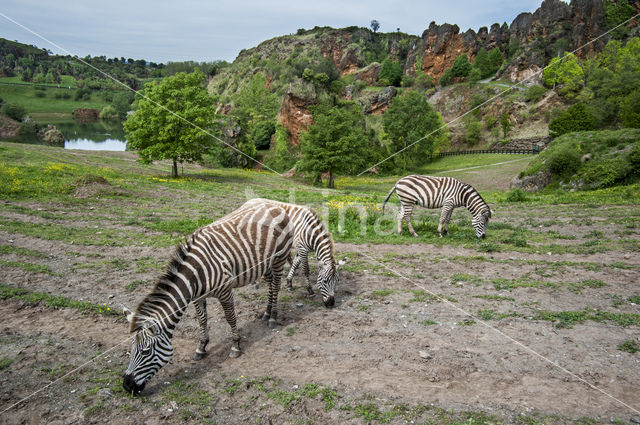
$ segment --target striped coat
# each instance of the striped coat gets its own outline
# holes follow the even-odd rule
[[[186,242],[177,248],[165,274],[158,280],[154,288],[140,303],[134,313],[127,312],[133,337],[130,355],[130,363],[125,373],[123,385],[127,391],[136,393],[142,390],[149,379],[171,358],[173,351],[171,340],[175,328],[190,303],[194,303],[202,336],[194,357],[198,359],[203,358],[209,339],[207,325],[206,297],[216,297],[222,305],[226,319],[230,326],[234,343],[230,356],[237,357],[240,353],[240,337],[237,331],[232,289],[253,283],[264,276],[270,282],[268,304],[262,320],[268,320],[270,327],[276,327],[277,309],[277,298],[284,266],[287,261],[293,242],[294,234],[287,212],[274,205],[257,205],[239,209],[211,224],[195,231]]]
[[[442,230],[448,234],[448,225],[454,208],[464,206],[469,210],[472,216],[472,225],[478,238],[484,238],[486,234],[486,227],[491,216],[491,210],[481,196],[473,187],[454,178],[448,177],[436,177],[416,175],[412,175],[400,179],[386,197],[383,206],[384,212],[384,206],[395,190],[401,202],[401,208],[397,216],[398,234],[402,234],[402,221],[406,221],[410,232],[414,237],[418,236],[414,230],[410,220],[414,205],[420,205],[427,208],[442,208],[437,234],[442,238]]]
[[[325,225],[314,211],[305,206],[287,203],[261,198],[256,198],[248,201],[243,206],[255,205],[267,203],[284,209],[288,214],[294,228],[295,238],[294,246],[297,251],[287,278],[288,287],[292,291],[292,279],[297,268],[302,265],[303,272],[307,280],[307,290],[310,296],[314,294],[310,277],[308,258],[308,252],[315,252],[316,258],[319,263],[319,269],[317,279],[317,286],[321,293],[324,304],[327,308],[333,306],[335,302],[335,288],[339,280],[337,270],[337,266],[334,256],[334,246],[332,238]]]

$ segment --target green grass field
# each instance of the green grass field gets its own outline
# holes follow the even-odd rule
[[[50,117],[54,114],[64,114],[68,116],[77,108],[88,108],[101,109],[107,104],[98,92],[92,92],[90,100],[82,101],[76,101],[73,97],[76,91],[63,88],[47,88],[44,92],[46,97],[37,97],[35,88],[28,86],[20,86],[4,85],[0,84],[0,97],[6,103],[16,103],[22,105],[26,109],[29,114],[39,118]],[[55,93],[68,93],[71,97],[67,99],[61,98],[55,98]]]

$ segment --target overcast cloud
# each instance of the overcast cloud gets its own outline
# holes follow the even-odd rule
[[[326,0],[322,2],[233,0],[224,2],[179,0],[170,2],[143,0],[76,1],[58,0],[3,0],[0,12],[72,53],[82,57],[86,55],[143,59],[156,62],[188,60],[208,61],[220,59],[232,61],[241,49],[251,48],[263,41],[277,36],[295,33],[298,28],[310,29],[316,26],[330,26],[336,28],[355,26],[368,27],[373,18],[380,22],[380,32],[391,32],[399,28],[404,32],[420,36],[431,22],[457,24],[463,31],[506,21],[509,25],[520,12],[533,12],[540,4],[542,0],[485,0],[481,2],[466,0],[445,2],[429,0],[420,2],[379,0],[347,1]],[[41,39],[0,16],[0,37],[50,49],[56,53],[63,53]]]

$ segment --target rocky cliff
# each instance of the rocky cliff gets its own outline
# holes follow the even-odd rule
[[[268,40],[253,48],[241,52],[232,66],[216,76],[209,86],[211,92],[221,97],[221,110],[227,111],[235,93],[255,72],[265,72],[271,89],[282,98],[282,108],[277,119],[289,131],[291,143],[297,144],[300,134],[312,122],[308,107],[316,102],[316,98],[302,97],[290,90],[290,84],[300,78],[305,68],[311,68],[318,72],[325,72],[322,63],[328,61],[340,76],[353,75],[357,84],[376,85],[381,69],[380,63],[387,58],[402,64],[404,75],[415,75],[418,70],[430,75],[437,81],[446,69],[450,68],[459,55],[466,53],[472,62],[480,49],[490,50],[496,48],[502,50],[505,62],[498,75],[515,82],[538,83],[541,69],[553,58],[564,52],[581,49],[575,53],[582,58],[600,52],[612,36],[606,36],[593,40],[607,30],[605,4],[616,5],[618,0],[574,0],[569,4],[559,0],[544,0],[536,11],[520,13],[510,24],[504,23],[463,31],[456,25],[446,23],[439,25],[432,21],[420,37],[401,33],[375,33],[366,28],[352,27],[341,29],[319,27],[309,30],[300,29],[297,33]],[[387,107],[396,91],[388,90],[374,98],[361,100],[366,113],[380,113]],[[357,87],[348,85],[341,95],[350,100]],[[634,10],[640,13],[640,0],[627,0]],[[637,28],[637,22],[631,22],[628,26]]]

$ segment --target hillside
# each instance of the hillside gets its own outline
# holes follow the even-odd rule
[[[221,114],[231,115],[236,104],[237,94],[247,87],[256,74],[264,75],[266,88],[277,97],[278,111],[272,118],[285,128],[289,145],[297,146],[302,132],[313,122],[310,107],[333,96],[358,101],[367,117],[367,125],[378,133],[381,125],[378,115],[385,111],[394,97],[405,88],[425,92],[446,123],[459,116],[478,103],[479,99],[487,100],[517,83],[529,86],[540,84],[542,68],[561,53],[579,48],[640,9],[640,1],[620,2],[581,0],[568,4],[558,0],[545,0],[534,13],[521,13],[509,24],[495,23],[488,27],[462,32],[457,25],[431,23],[420,37],[402,33],[377,33],[365,28],[353,27],[338,29],[319,27],[272,39],[241,52],[233,63],[213,77],[209,84],[209,92],[217,97]],[[532,103],[523,90],[499,99],[475,118],[461,120],[450,127],[453,147],[489,146],[510,139],[545,138],[548,134],[548,124],[553,109],[566,106],[566,101],[551,94],[537,95]],[[498,54],[498,63],[488,75],[499,82],[468,87],[459,85],[440,87],[443,76],[454,67],[456,59],[464,55],[475,65],[476,58],[489,52]],[[612,38],[627,38],[639,32],[633,20],[629,25],[588,45],[577,52],[579,58],[594,57]],[[509,134],[496,131],[503,114],[508,117]],[[242,137],[239,130],[230,132],[229,142]],[[453,77],[453,83],[466,80]]]

